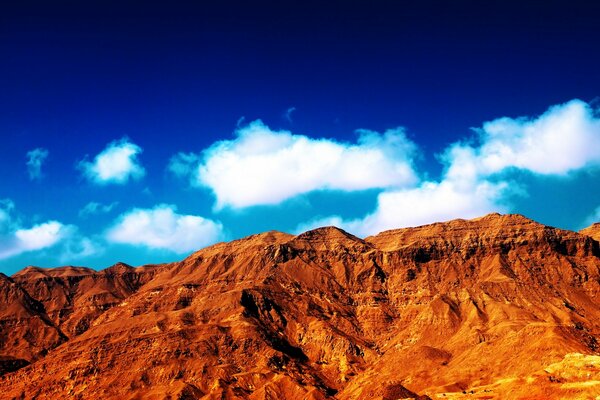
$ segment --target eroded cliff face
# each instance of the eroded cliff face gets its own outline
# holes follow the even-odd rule
[[[5,365],[0,386],[8,398],[182,398],[322,399],[405,398],[421,395],[476,396],[483,398],[517,398],[531,394],[564,396],[600,394],[600,267],[600,246],[593,236],[543,226],[522,216],[492,214],[475,220],[460,220],[386,232],[363,240],[331,226],[294,236],[278,232],[269,232],[206,248],[177,263],[132,268],[122,263],[103,271],[69,267],[46,270],[30,267],[10,278],[0,276],[0,354]],[[586,374],[575,373],[578,364],[585,365]],[[531,385],[530,392],[518,390]]]

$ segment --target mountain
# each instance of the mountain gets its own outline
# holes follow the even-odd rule
[[[458,220],[384,232],[362,239],[334,227],[319,228],[296,236],[274,231],[204,248],[179,262],[133,268],[121,263],[101,271],[78,267],[47,269],[29,267],[10,277],[0,276],[0,387],[4,398],[37,399],[75,398],[156,399],[335,399],[464,398],[497,399],[596,398],[600,393],[600,251],[597,235],[585,230],[579,233],[548,227],[519,215],[492,214],[472,220]]]
[[[597,241],[600,241],[600,222],[596,223],[595,223],[590,226],[579,231],[582,234],[589,236],[593,238]]]

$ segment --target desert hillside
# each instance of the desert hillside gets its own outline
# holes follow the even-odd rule
[[[80,267],[44,268],[28,267],[10,277],[0,274],[0,387],[2,398],[35,399],[329,399],[475,398],[484,399],[600,399],[600,228],[597,224],[578,233],[546,226],[519,215],[492,214],[472,220],[458,220],[384,232],[363,240],[332,226],[294,235],[278,232],[268,232],[203,249],[176,263],[135,267],[120,263],[101,271]]]

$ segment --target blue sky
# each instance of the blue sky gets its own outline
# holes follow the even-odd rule
[[[477,2],[398,2],[377,0],[317,2],[220,2],[210,5],[185,2],[59,2],[26,1],[0,4],[0,271],[10,274],[26,266],[84,265],[102,269],[120,260],[135,265],[176,260],[205,245],[271,229],[294,232],[334,223],[361,237],[387,229],[461,217],[470,218],[493,211],[521,213],[547,224],[575,230],[600,219],[600,117],[599,30],[600,6],[587,1]]]

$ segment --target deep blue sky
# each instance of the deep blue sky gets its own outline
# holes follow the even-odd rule
[[[380,132],[404,126],[408,139],[419,147],[412,163],[420,180],[441,181],[445,165],[438,158],[453,143],[474,138],[472,128],[501,117],[538,117],[552,106],[579,99],[595,109],[600,91],[600,27],[600,3],[587,1],[436,1],[263,2],[235,1],[206,2],[104,1],[67,2],[23,1],[1,2],[0,13],[0,198],[11,202],[10,221],[0,225],[0,238],[13,247],[14,233],[53,220],[77,230],[74,241],[88,238],[104,251],[64,258],[64,242],[41,248],[16,250],[0,259],[0,270],[10,274],[28,264],[50,266],[68,263],[104,267],[120,260],[134,264],[174,260],[186,255],[146,245],[115,244],[106,240],[106,231],[134,207],[149,210],[160,204],[175,205],[179,215],[196,215],[222,223],[222,240],[270,229],[293,231],[310,220],[336,215],[346,219],[361,218],[375,210],[381,187],[355,191],[321,190],[304,192],[281,203],[215,210],[215,197],[210,188],[192,185],[167,170],[169,159],[179,152],[200,153],[219,140],[234,139],[236,129],[260,118],[272,131],[286,130],[315,139],[325,138],[342,143],[357,142],[357,128]],[[578,230],[600,205],[597,168],[587,165],[562,175],[541,177],[530,171],[513,171],[523,193],[511,196],[504,211],[519,212],[546,223]],[[124,137],[143,150],[137,157],[146,172],[143,177],[116,184],[97,184],[86,178],[78,164],[87,154],[90,161],[111,143]],[[28,177],[26,153],[38,147],[49,151],[37,179]],[[111,210],[82,218],[79,211],[92,201],[104,206],[117,202]]]

